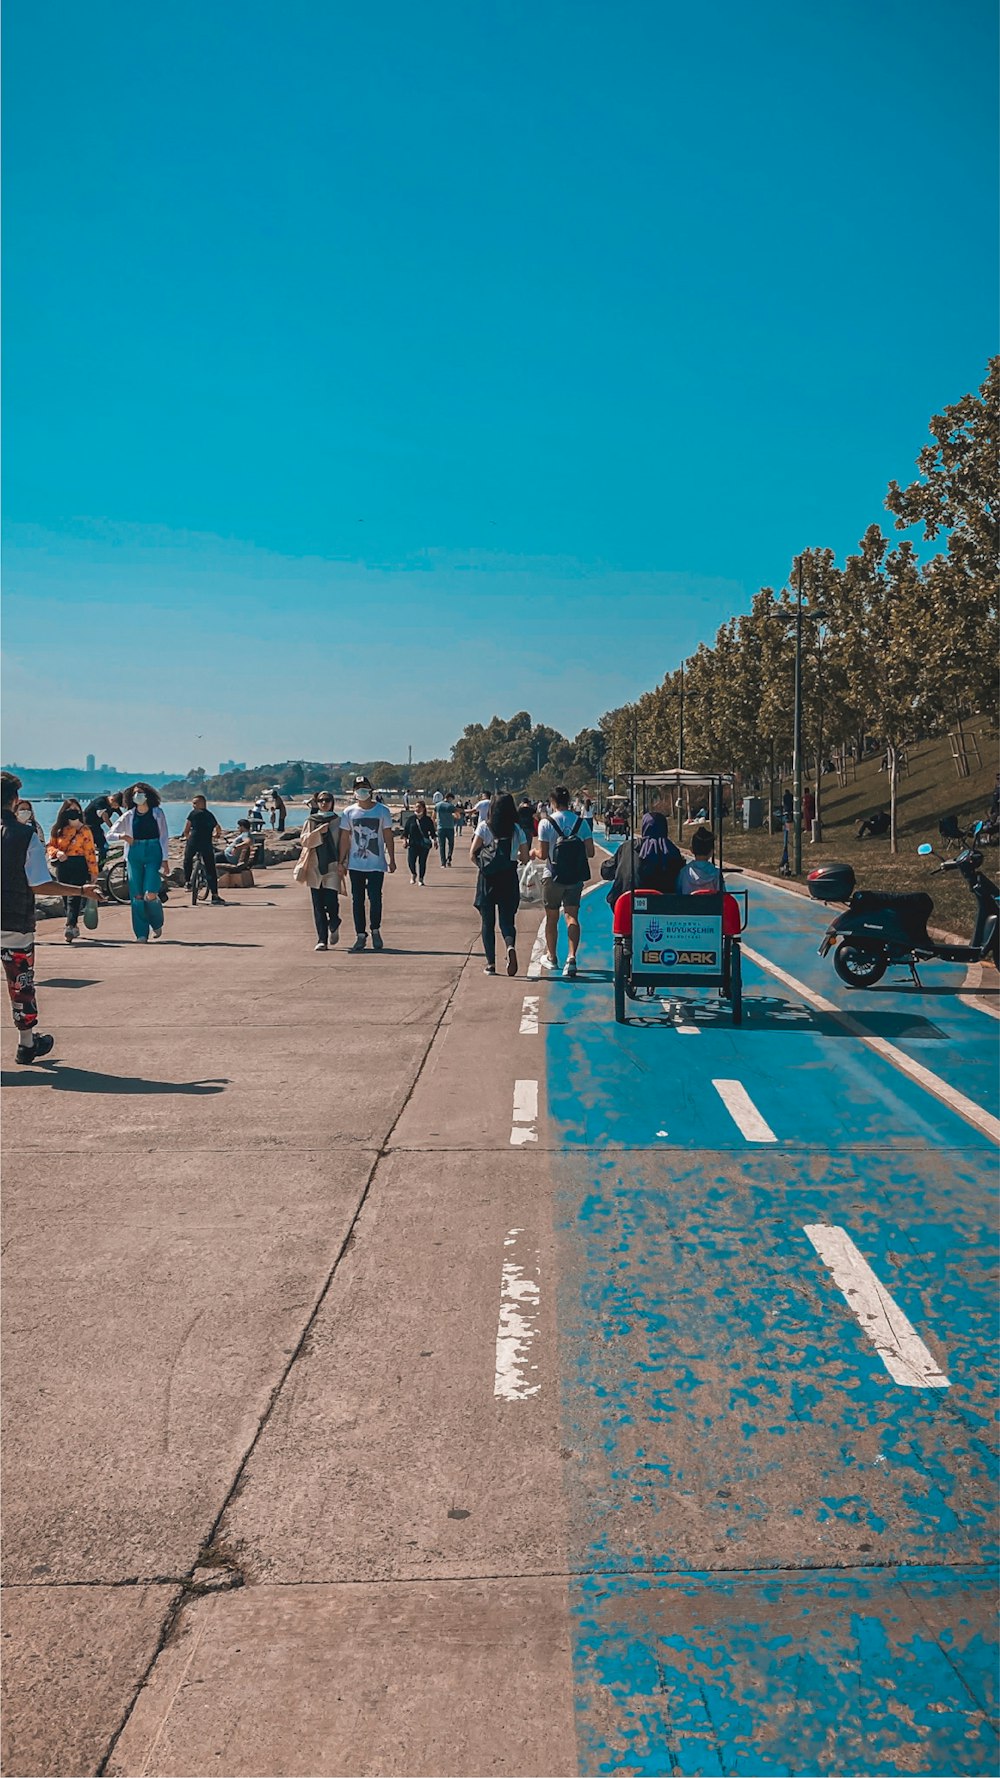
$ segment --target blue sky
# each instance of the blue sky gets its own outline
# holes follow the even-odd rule
[[[152,769],[238,758],[424,756],[446,748],[465,722],[524,707],[571,733],[654,681],[810,544],[848,550],[881,507],[888,478],[908,478],[931,412],[980,382],[995,336],[995,12],[985,0],[847,0],[823,9],[779,0],[697,7],[660,0],[410,0],[175,3],[167,7],[13,0],[5,29],[5,755],[43,766],[97,757]]]

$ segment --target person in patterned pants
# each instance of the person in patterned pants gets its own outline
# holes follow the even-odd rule
[[[34,965],[35,900],[38,894],[63,895],[64,886],[52,879],[44,851],[32,824],[19,821],[14,811],[22,783],[13,773],[0,773],[0,950],[18,1038],[17,1063],[33,1063],[51,1051],[55,1039],[37,1032],[38,1011],[35,994]],[[97,894],[94,883],[80,890],[85,897]]]

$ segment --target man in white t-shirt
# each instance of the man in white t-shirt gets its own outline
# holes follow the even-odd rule
[[[392,873],[396,870],[391,812],[384,803],[375,801],[372,786],[366,778],[360,777],[354,780],[354,800],[341,816],[340,863],[348,869],[351,885],[356,940],[349,950],[353,952],[364,952],[367,942],[366,922],[370,914],[372,949],[383,950],[381,931],[383,877],[386,872]]]
[[[553,793],[553,810],[540,822],[536,855],[544,861],[543,901],[545,920],[546,953],[542,959],[542,967],[550,971],[558,969],[557,951],[560,908],[565,916],[569,954],[563,973],[564,979],[573,980],[577,973],[577,956],[580,940],[579,912],[584,884],[589,876],[589,861],[594,855],[592,827],[582,816],[571,809],[569,790],[560,785]],[[571,882],[565,880],[563,858],[568,856],[576,856],[581,874]],[[568,843],[573,852],[557,859],[560,849]],[[555,875],[558,864],[560,875]]]
[[[491,798],[485,795],[475,803],[474,807],[477,822],[488,822],[489,815],[491,804]]]

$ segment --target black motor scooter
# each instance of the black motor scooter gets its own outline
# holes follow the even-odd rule
[[[972,963],[989,958],[1000,969],[1000,889],[982,873],[983,854],[974,847],[983,823],[977,823],[973,831],[973,844],[954,857],[940,861],[939,871],[960,871],[977,903],[977,920],[970,944],[935,943],[927,932],[927,922],[933,910],[933,899],[925,893],[890,894],[856,889],[853,868],[844,864],[828,864],[810,873],[807,881],[810,894],[817,900],[848,902],[848,910],[832,922],[820,946],[820,956],[834,950],[833,963],[838,976],[851,988],[871,987],[881,980],[890,964],[908,968],[915,984],[922,987],[916,964],[931,961]],[[926,843],[917,848],[920,856],[934,856],[934,848]]]

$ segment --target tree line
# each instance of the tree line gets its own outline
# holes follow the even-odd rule
[[[830,548],[808,548],[794,558],[786,587],[759,589],[748,613],[731,618],[685,663],[633,703],[604,713],[600,721],[607,775],[670,768],[679,760],[692,769],[726,769],[744,789],[768,790],[787,772],[792,753],[795,610],[800,573],[803,605],[803,751],[819,791],[823,764],[840,749],[861,749],[872,740],[885,751],[888,770],[892,850],[896,850],[896,811],[900,749],[918,738],[961,727],[971,714],[996,711],[998,642],[997,557],[1000,481],[998,450],[1000,362],[992,358],[982,386],[930,420],[931,439],[917,457],[918,478],[904,488],[890,481],[885,501],[898,533],[920,527],[924,541],[941,539],[945,547],[923,561],[910,538],[893,545],[878,522],[868,526],[855,552],[839,567]]]
[[[524,710],[507,719],[494,715],[488,724],[468,724],[452,748],[450,757],[403,763],[384,760],[330,762],[288,761],[208,775],[203,767],[194,767],[182,778],[163,785],[161,794],[169,799],[186,797],[198,791],[220,801],[241,802],[277,786],[283,797],[294,796],[325,788],[346,794],[357,774],[365,774],[374,785],[388,789],[451,790],[464,796],[510,788],[537,798],[549,793],[555,783],[565,783],[573,792],[596,786],[605,745],[600,729],[584,729],[571,741],[553,727],[535,722]]]

